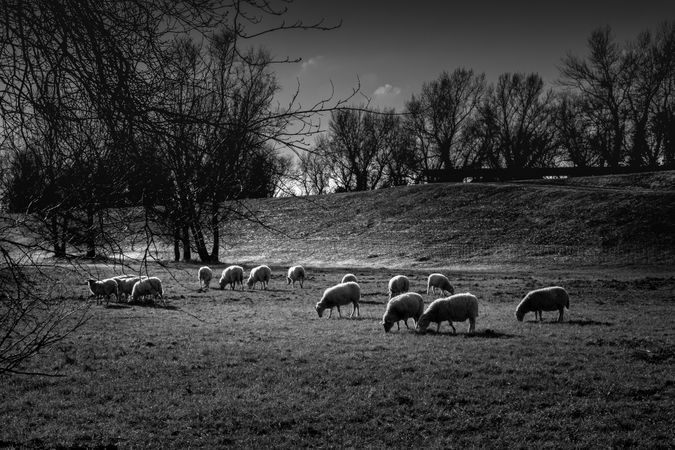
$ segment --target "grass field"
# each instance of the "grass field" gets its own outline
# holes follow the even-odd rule
[[[404,328],[385,334],[379,322],[385,309],[387,280],[398,272],[410,276],[413,291],[424,292],[427,271],[402,271],[391,269],[354,269],[362,289],[361,318],[319,318],[313,308],[325,288],[337,282],[347,270],[311,267],[305,289],[286,287],[282,267],[273,267],[274,276],[268,291],[197,291],[197,265],[172,265],[167,269],[151,267],[164,281],[169,307],[118,304],[92,305],[87,325],[23,369],[61,375],[57,377],[5,376],[0,386],[0,447],[163,448],[212,447],[435,447],[562,448],[615,447],[674,448],[673,413],[675,409],[675,279],[671,270],[568,269],[564,271],[541,269],[491,271],[467,269],[447,272],[457,292],[470,291],[479,298],[480,308],[475,336],[465,334],[469,323],[456,324],[457,336],[443,323],[440,333],[417,334]],[[564,323],[555,323],[556,313],[544,313],[544,322],[536,323],[530,313],[521,324],[514,319],[514,307],[528,290],[556,283],[567,288],[572,302]],[[71,302],[84,302],[87,287],[72,278],[75,294]],[[110,268],[98,266],[94,270],[104,273]],[[423,293],[427,304],[434,298]]]

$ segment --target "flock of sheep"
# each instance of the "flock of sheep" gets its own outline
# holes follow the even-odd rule
[[[419,293],[409,292],[410,282],[406,276],[398,275],[391,278],[388,284],[389,300],[381,324],[388,333],[395,323],[400,331],[399,321],[403,321],[408,329],[407,319],[414,319],[416,331],[425,332],[432,321],[437,324],[436,332],[440,330],[441,323],[447,321],[455,334],[454,322],[462,322],[469,321],[469,333],[474,333],[478,311],[478,299],[471,293],[454,293],[454,289],[447,277],[436,272],[428,276],[426,293],[435,294],[438,289],[442,295],[450,295],[435,300],[424,309],[424,298]],[[109,299],[110,295],[115,295],[118,301],[122,295],[128,300],[135,301],[150,295],[164,299],[161,281],[155,277],[119,276],[99,281],[88,279],[89,289],[94,297]],[[562,323],[565,308],[569,309],[569,297],[564,288],[555,286],[530,291],[517,306],[515,313],[517,320],[522,321],[527,312],[535,312],[535,318],[542,320],[542,311],[559,311],[558,321]],[[352,304],[351,317],[355,314],[360,315],[359,303],[361,296],[360,287],[354,274],[346,274],[340,283],[325,290],[322,297],[315,307],[320,318],[328,308],[330,319],[334,307],[341,318],[340,306]],[[219,283],[221,290],[228,286],[233,290],[239,285],[243,291],[244,270],[242,266],[232,265],[223,270]],[[246,285],[250,288],[255,288],[259,282],[262,289],[267,289],[272,273],[268,266],[262,265],[251,269]],[[302,289],[307,271],[301,266],[293,266],[288,269],[286,279],[288,285],[299,283]],[[199,291],[209,290],[214,271],[205,266],[198,269]]]

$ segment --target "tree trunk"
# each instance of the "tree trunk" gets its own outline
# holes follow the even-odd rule
[[[212,213],[211,226],[213,238],[213,242],[212,249],[210,257],[210,262],[217,263],[219,262],[219,222],[218,207],[215,207]]]
[[[87,249],[86,253],[86,257],[91,258],[96,257],[95,248],[95,236],[94,229],[95,231],[94,218],[94,211],[91,206],[87,206],[87,211],[86,226],[85,230],[86,236],[85,235]]]
[[[180,259],[180,231],[178,227],[174,227],[173,237],[174,241],[174,261],[178,262]]]
[[[186,225],[184,225],[182,231],[182,235],[183,257],[183,261],[187,262],[191,261],[191,249],[190,240],[189,227]]]

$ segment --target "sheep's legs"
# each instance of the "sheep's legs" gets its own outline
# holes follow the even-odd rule
[[[409,327],[407,323],[407,318],[406,320],[405,318],[404,323],[407,329],[409,329]]]
[[[448,321],[449,324],[453,330],[453,334],[456,334],[456,330],[454,326],[451,321]]]
[[[330,307],[329,314],[328,318],[330,319],[332,317],[332,313],[333,309],[331,308]]]
[[[341,314],[340,307],[338,304],[337,307],[339,318],[341,318]]]
[[[469,333],[473,333],[475,330],[475,325],[476,321],[477,320],[469,318]]]
[[[559,311],[559,315],[558,322],[563,322],[564,310],[565,309],[560,309]]]
[[[437,325],[437,332],[441,331],[440,330],[440,328],[441,322],[438,322]]]

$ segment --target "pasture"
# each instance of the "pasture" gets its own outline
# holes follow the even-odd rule
[[[166,268],[151,266],[151,273],[163,279],[168,305],[91,304],[87,325],[23,368],[60,376],[5,376],[0,385],[0,447],[151,447],[155,448],[212,447],[284,448],[311,447],[611,447],[673,448],[672,413],[675,409],[675,328],[673,322],[675,280],[669,272],[590,270],[446,270],[456,292],[473,292],[480,301],[476,335],[467,335],[468,322],[456,324],[457,336],[444,322],[439,333],[418,334],[402,325],[386,335],[380,323],[387,299],[387,280],[396,273],[409,276],[412,291],[425,292],[428,270],[359,269],[307,267],[309,276],[304,288],[286,286],[284,267],[274,267],[269,290],[220,291],[216,284],[224,265],[212,267],[217,275],[209,292],[198,292],[197,265],[174,264]],[[313,308],[325,288],[337,283],[348,270],[356,274],[362,289],[361,318],[348,319],[352,307],[343,307],[343,318],[319,318]],[[528,290],[554,284],[566,286],[572,300],[563,323],[556,323],[557,312],[545,313],[540,324],[530,312],[522,323],[514,319],[514,308]],[[84,302],[89,292],[79,279],[65,280],[75,288],[72,302]],[[423,293],[426,305],[436,297]]]

